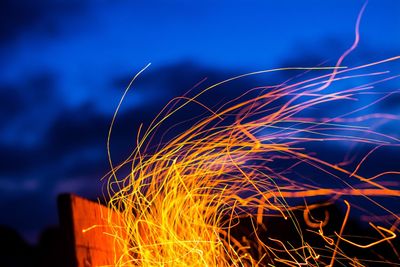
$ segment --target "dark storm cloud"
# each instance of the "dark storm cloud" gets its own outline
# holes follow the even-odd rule
[[[0,174],[1,208],[8,217],[2,219],[1,223],[14,226],[32,241],[40,230],[47,225],[56,223],[56,195],[62,192],[70,192],[90,197],[100,196],[102,184],[99,179],[108,171],[106,140],[112,114],[99,110],[94,99],[78,106],[69,106],[64,103],[57,86],[59,82],[58,76],[50,73],[42,73],[11,84],[3,84],[0,101],[2,119],[0,145]],[[208,77],[209,84],[225,78],[227,74],[188,63],[183,63],[168,67],[152,70],[138,80],[138,93],[145,93],[146,97],[142,99],[140,105],[130,105],[129,99],[122,108],[117,118],[111,141],[111,149],[114,160],[118,162],[129,155],[135,144],[135,135],[141,122],[147,125],[168,100],[186,91],[203,78]],[[115,93],[120,97],[131,76],[110,78],[111,88],[120,89]],[[36,137],[34,143],[18,142],[14,136],[26,137],[20,131],[29,131],[28,122],[36,124],[34,130]],[[128,98],[136,98],[136,92],[132,91]],[[30,217],[30,224],[26,225],[25,218]],[[113,103],[108,100],[113,110],[117,103]],[[7,136],[13,136],[11,142]],[[243,85],[248,88],[251,84]],[[222,93],[215,93],[222,97]]]
[[[15,87],[12,85],[2,85],[0,89],[0,118],[3,123],[6,120],[10,120],[20,115],[24,107],[24,102],[22,97]]]
[[[93,109],[88,105],[86,106],[82,106],[76,109],[68,109],[61,111],[58,117],[54,121],[50,128],[47,132],[44,139],[46,143],[51,144],[46,150],[53,156],[73,153],[76,148],[80,148],[88,146],[96,145],[105,140],[105,137],[101,138],[99,135],[106,132],[108,125],[108,121],[104,116],[95,113]]]
[[[1,91],[4,97],[0,98],[0,104],[4,118],[1,128],[0,155],[1,179],[4,185],[11,182],[14,186],[2,186],[9,189],[19,191],[18,184],[31,179],[37,180],[39,185],[32,189],[40,195],[41,190],[48,190],[52,187],[57,187],[61,192],[63,184],[61,181],[80,177],[82,183],[97,183],[99,178],[106,173],[108,166],[107,160],[106,141],[108,130],[112,117],[112,113],[105,113],[98,109],[93,101],[76,107],[66,106],[56,88],[58,77],[50,74],[40,74],[23,82],[5,87],[10,89]],[[181,95],[202,79],[207,78],[207,81],[200,85],[198,90],[216,82],[227,78],[232,75],[203,67],[187,62],[150,71],[138,80],[137,90],[131,92],[117,117],[111,141],[111,152],[117,162],[129,155],[135,145],[135,135],[140,124],[148,125],[152,119],[172,97]],[[15,142],[15,136],[26,136],[20,133],[21,129],[25,129],[25,122],[36,122],[36,134],[35,143]],[[122,95],[123,88],[131,77],[111,78],[112,87],[119,88],[118,95]],[[250,88],[257,83],[252,79],[236,83],[230,90],[241,90]],[[140,105],[130,105],[129,98],[134,98],[144,92],[146,97],[142,99]],[[219,101],[226,95],[226,91],[215,90],[212,97]],[[177,122],[185,118],[185,113],[179,113],[172,121]],[[190,111],[200,114],[204,112],[203,108],[195,106]],[[174,129],[170,135],[176,135],[180,129]],[[14,127],[17,121],[22,123],[22,127]],[[8,141],[7,135],[13,136],[13,142]],[[204,99],[204,104],[209,104],[211,100]],[[114,108],[117,104],[109,102]],[[43,120],[48,122],[40,124]],[[8,132],[6,137],[3,132]],[[85,194],[91,194],[88,190]]]
[[[0,116],[1,120],[0,129],[0,145],[7,146],[11,146],[15,145],[17,149],[26,145],[36,146],[51,120],[56,115],[55,111],[60,104],[56,89],[57,85],[57,77],[53,74],[48,72],[25,77],[20,80],[12,82],[6,82],[0,85]]]
[[[98,174],[107,169],[106,152],[106,140],[112,114],[102,112],[96,108],[96,103],[91,102],[75,107],[65,105],[57,89],[57,76],[47,73],[43,73],[16,84],[3,85],[1,92],[0,103],[2,118],[0,148],[0,163],[2,179],[22,179],[31,174],[55,175],[61,177],[95,173]],[[206,77],[214,82],[226,78],[226,74],[200,67],[192,63],[182,63],[150,72],[137,82],[139,92],[147,92],[150,97],[143,99],[141,104],[137,106],[124,106],[117,118],[111,142],[112,152],[120,159],[129,154],[134,145],[134,136],[141,122],[147,125],[168,100],[175,96],[181,95],[199,81]],[[23,142],[10,142],[6,136],[24,136],[29,133],[20,133],[21,129],[29,132],[29,127],[25,128],[27,122],[34,123],[36,128],[31,131],[37,135],[33,144],[27,144]],[[118,94],[122,95],[122,83],[129,82],[129,78],[111,78],[115,87],[121,89]],[[135,91],[127,97],[136,98]],[[43,119],[49,123],[42,124]],[[249,84],[242,86],[249,88]],[[222,93],[215,93],[222,97]],[[115,106],[116,102],[109,104]],[[14,126],[21,123],[19,127]]]
[[[52,73],[45,72],[25,77],[20,80],[12,82],[6,82],[0,85],[0,114],[5,117],[2,118],[11,120],[16,116],[23,116],[22,112],[39,107],[47,107],[43,104],[53,103],[57,99],[55,93],[57,89],[57,77]]]
[[[7,0],[0,1],[0,45],[17,39],[20,34],[33,31],[52,35],[57,33],[59,25],[59,20],[63,18],[63,16],[76,13],[82,10],[85,6],[87,1],[77,1],[79,0],[65,1],[39,0],[34,1],[28,0],[19,1]]]
[[[39,160],[40,156],[38,149],[31,149],[27,150],[27,149],[23,147],[19,147],[11,146],[4,144],[0,145],[0,166],[1,172],[3,176],[9,175],[18,179],[19,176],[34,169],[38,167]]]

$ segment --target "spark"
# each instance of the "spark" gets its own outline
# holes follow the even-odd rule
[[[112,130],[123,100],[133,83],[149,65],[143,68],[133,79],[124,93],[112,119],[107,141],[108,156],[111,169],[108,179],[109,210],[119,212],[119,224],[109,219],[116,245],[123,253],[116,258],[115,266],[274,266],[279,263],[288,266],[331,266],[335,265],[365,266],[369,263],[393,264],[378,254],[379,260],[361,259],[347,253],[347,245],[362,250],[385,244],[390,246],[393,255],[400,255],[393,243],[399,230],[400,216],[378,199],[392,198],[399,202],[400,193],[398,182],[386,183],[382,177],[400,175],[400,170],[387,169],[369,177],[362,174],[361,170],[379,149],[400,147],[400,139],[367,126],[365,122],[399,120],[399,115],[382,113],[358,114],[399,92],[380,92],[376,86],[400,77],[385,71],[368,70],[399,60],[397,56],[353,67],[342,66],[343,61],[359,45],[359,30],[361,18],[366,6],[364,4],[357,19],[354,42],[337,61],[334,67],[300,67],[265,70],[242,74],[197,91],[194,87],[189,93],[171,100],[147,126],[141,124],[138,130],[135,150],[123,161],[116,166],[111,157],[110,146]],[[312,77],[298,81],[291,79],[275,86],[258,86],[216,106],[207,105],[201,100],[205,97],[213,98],[212,92],[220,87],[251,76],[263,75],[286,70],[293,70],[316,74]],[[338,162],[328,162],[309,145],[316,142],[333,145],[346,142],[354,146],[374,146],[360,160],[356,157]],[[382,238],[364,237],[364,245],[343,234],[350,217],[350,209],[365,213],[360,217],[368,220],[369,224]],[[347,209],[340,228],[329,233],[333,219],[327,208],[334,203],[345,203]],[[293,236],[288,240],[276,238],[270,231],[269,218],[280,218]],[[332,103],[342,107],[340,112],[332,116],[308,117],[306,111]],[[175,115],[186,112],[192,105],[200,107],[205,113],[192,115],[188,122],[171,123]],[[341,83],[364,78],[376,80],[341,90],[328,90]],[[366,96],[378,96],[375,100],[356,109],[347,104]],[[360,200],[381,210],[376,215],[358,206]],[[311,168],[320,178],[308,177],[308,173],[301,174],[302,167]],[[305,234],[313,234],[313,239],[319,238],[323,245],[315,247]],[[190,122],[186,129],[170,137],[175,127]],[[317,209],[324,211],[324,219],[314,218],[312,214]],[[237,230],[246,221],[248,227],[237,235]],[[323,198],[324,202],[310,203]],[[128,166],[129,174],[123,174]],[[298,211],[303,216],[295,216]]]
[[[268,72],[264,71],[237,76],[207,88],[191,97],[187,95],[173,99],[147,128],[141,125],[138,135],[136,148],[130,156],[120,164],[112,167],[109,177],[109,208],[121,214],[120,225],[110,225],[116,229],[112,234],[124,253],[116,260],[116,266],[262,266],[279,263],[288,266],[307,266],[332,265],[336,262],[347,261],[349,265],[364,266],[365,261],[347,256],[340,241],[361,249],[365,249],[384,243],[388,243],[396,237],[398,215],[373,197],[399,197],[400,193],[396,186],[380,182],[378,178],[387,175],[399,175],[399,170],[387,170],[369,177],[364,177],[359,171],[373,153],[382,148],[399,145],[399,139],[358,125],[368,120],[397,119],[397,116],[380,113],[360,116],[351,111],[332,117],[326,117],[318,120],[299,115],[304,111],[326,103],[348,101],[362,97],[369,86],[361,86],[336,92],[325,93],[321,86],[328,83],[332,86],[346,79],[356,79],[364,75],[357,74],[352,76],[351,72],[377,65],[371,62],[363,66],[343,69],[334,68],[308,68],[313,72],[332,70],[336,75],[324,74],[304,81],[282,86],[270,87],[260,87],[251,91],[260,91],[255,97],[245,93],[215,109],[201,102],[200,95],[213,93],[217,86],[248,76]],[[353,198],[362,198],[377,206],[387,215],[378,221],[387,223],[390,216],[392,222],[388,227],[371,225],[383,238],[364,245],[352,241],[343,235],[345,225],[349,217],[351,202],[344,200],[348,208],[339,233],[333,236],[326,234],[331,218],[327,209],[323,220],[314,219],[310,213],[315,209],[320,209],[349,196]],[[375,146],[351,169],[347,168],[348,163],[331,163],[320,158],[309,150],[308,145],[313,142],[332,143],[346,141],[356,144],[371,144]],[[167,142],[152,144],[163,125],[185,107],[191,105],[197,105],[207,112],[184,131],[170,138]],[[280,217],[289,222],[301,243],[292,244],[290,240],[281,240],[260,234],[260,229],[268,229],[268,217]],[[339,182],[336,187],[323,186],[323,181],[309,179],[309,182],[296,179],[298,166],[308,165],[324,175]],[[311,246],[304,236],[304,231],[317,234],[328,248]],[[247,217],[251,223],[250,235],[236,236],[232,233]],[[316,197],[325,197],[332,200],[324,203],[308,205],[306,201]],[[274,166],[282,161],[292,162],[287,169],[277,171]],[[306,229],[300,226],[299,218],[294,215],[294,211],[302,211]],[[119,173],[125,166],[130,166],[129,176],[119,177]],[[375,76],[390,75],[386,72],[378,72]],[[398,250],[391,246],[396,256]],[[285,103],[277,105],[285,98]]]

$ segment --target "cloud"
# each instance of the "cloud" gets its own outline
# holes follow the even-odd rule
[[[44,0],[32,1],[26,0],[20,1],[4,0],[0,2],[0,43],[3,44],[14,41],[22,34],[26,32],[36,32],[49,35],[57,34],[60,24],[60,20],[66,15],[74,14],[82,10],[85,6],[86,1],[80,1],[76,0],[68,1],[60,1]]]
[[[1,222],[10,224],[24,232],[39,230],[47,224],[55,221],[56,215],[55,197],[59,193],[68,191],[90,197],[100,196],[102,184],[99,179],[108,171],[106,140],[112,114],[99,106],[97,100],[112,105],[106,110],[113,110],[118,101],[112,102],[106,93],[99,99],[87,99],[83,104],[76,106],[67,105],[63,100],[62,93],[58,88],[60,81],[58,76],[52,73],[38,73],[23,80],[1,85],[0,96],[0,106],[3,121],[0,130],[0,184],[2,208],[4,212],[10,215],[10,219],[5,219]],[[193,63],[185,62],[147,72],[139,79],[135,89],[128,97],[117,117],[111,141],[112,158],[117,162],[129,155],[135,145],[135,135],[141,123],[148,124],[167,102],[175,96],[180,95],[207,76],[209,80],[203,83],[200,88],[226,78],[229,74],[199,66]],[[130,75],[109,78],[112,90],[111,95],[121,96],[125,82],[129,83]],[[24,213],[28,210],[33,217],[28,228],[16,213]],[[245,88],[249,88],[252,82],[249,80],[240,84]],[[216,91],[214,95],[218,96],[218,102],[223,96],[224,92]],[[179,122],[186,114],[178,114],[174,121]],[[203,108],[195,107],[191,110],[204,112]],[[42,214],[43,218],[32,213]]]

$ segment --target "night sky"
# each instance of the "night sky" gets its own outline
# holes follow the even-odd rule
[[[209,1],[162,0],[158,1],[33,0],[29,1],[2,0],[0,7],[0,224],[15,228],[27,241],[34,243],[43,228],[58,224],[56,204],[56,196],[63,192],[71,192],[90,198],[101,196],[102,186],[100,179],[108,170],[106,148],[107,131],[120,97],[132,77],[148,63],[153,63],[134,85],[126,100],[118,117],[111,150],[117,159],[129,155],[135,144],[134,136],[140,122],[148,122],[171,98],[182,94],[204,78],[211,84],[241,73],[280,67],[297,66],[334,65],[337,59],[353,42],[355,21],[364,1],[353,0],[327,1],[314,0],[294,1]],[[361,23],[361,40],[358,48],[344,63],[353,66],[400,54],[400,0],[370,0]],[[379,107],[380,111],[400,114],[400,100],[397,96]],[[240,82],[234,86],[249,88],[261,83],[255,77]],[[263,81],[274,82],[291,73],[263,76]],[[398,123],[387,126],[385,131],[398,137]],[[386,91],[399,90],[398,82],[387,85]],[[399,74],[400,69],[398,64],[390,67],[394,74]]]

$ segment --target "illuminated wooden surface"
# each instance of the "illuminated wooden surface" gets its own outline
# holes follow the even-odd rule
[[[82,267],[111,266],[115,266],[115,259],[120,255],[120,251],[116,247],[113,237],[109,235],[113,232],[107,225],[108,208],[98,203],[90,201],[74,195],[62,195],[59,199],[59,205],[61,225],[64,229],[66,241],[66,258],[65,266]],[[112,213],[112,221],[118,221],[118,214]]]

